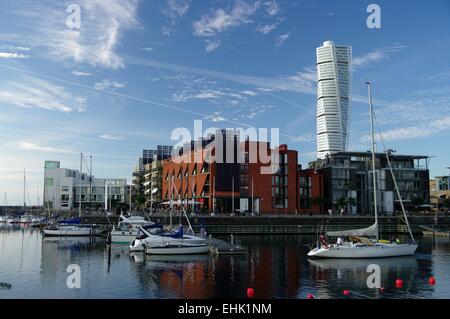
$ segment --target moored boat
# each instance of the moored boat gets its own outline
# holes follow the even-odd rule
[[[153,246],[145,246],[145,253],[151,255],[180,255],[203,254],[207,254],[210,248],[209,244],[197,244],[180,243],[176,244],[170,244],[158,246],[159,245]]]

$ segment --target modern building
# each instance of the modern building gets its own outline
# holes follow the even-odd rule
[[[190,150],[184,148],[179,161],[172,158],[163,162],[162,188],[163,201],[170,202],[187,203],[193,206],[198,205],[204,212],[231,213],[245,213],[264,214],[271,213],[280,214],[295,213],[297,209],[298,194],[297,171],[297,151],[288,150],[285,144],[271,150],[269,142],[254,142],[247,139],[241,141],[237,131],[229,130],[220,130],[210,137],[209,144],[207,138],[192,144]],[[252,156],[263,153],[268,156],[269,161],[262,160],[260,156]],[[273,167],[275,161],[271,161],[277,156],[277,167]]]
[[[150,208],[156,207],[157,204],[161,203],[162,199],[162,165],[163,161],[159,160],[154,160],[154,161],[145,165],[144,170],[144,183],[143,181],[145,200],[145,207]]]
[[[141,208],[145,208],[147,205],[146,192],[145,194],[146,188],[144,184],[146,180],[144,176],[146,173],[146,165],[151,163],[156,160],[159,161],[170,158],[172,151],[172,146],[164,145],[157,145],[156,149],[143,149],[142,154],[138,159],[137,165],[134,167],[132,175],[132,200],[136,207]]]
[[[431,204],[435,205],[435,207],[440,208],[450,208],[450,176],[436,176],[434,180],[430,180],[430,196]]]
[[[345,214],[360,214],[373,213],[374,208],[373,197],[372,161],[371,152],[338,152],[328,155],[323,159],[319,159],[309,164],[309,169],[300,173],[300,177],[304,175],[311,177],[316,175],[323,176],[315,183],[321,183],[316,190],[314,195],[310,196],[308,200],[312,201],[312,196],[320,197],[326,200],[325,209],[336,211],[344,210]],[[428,156],[399,155],[390,153],[389,157],[392,169],[403,203],[407,209],[412,210],[419,206],[430,203]],[[377,207],[380,214],[391,214],[401,210],[400,204],[385,153],[376,153],[375,170],[377,189]]]
[[[55,212],[68,211],[79,208],[80,199],[80,185],[81,187],[81,203],[83,211],[90,210],[98,210],[104,208],[107,200],[109,207],[116,208],[126,207],[129,199],[127,189],[127,180],[124,178],[96,178],[86,173],[81,174],[79,170],[61,168],[59,161],[45,161],[44,174],[44,205],[45,209]],[[106,187],[108,188],[106,195]]]
[[[326,155],[334,152],[345,151],[347,147],[349,135],[350,115],[351,87],[351,67],[352,55],[350,46],[336,45],[331,41],[325,41],[322,46],[316,49],[317,59],[317,158],[325,158]]]

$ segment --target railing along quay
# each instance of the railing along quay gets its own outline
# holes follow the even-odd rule
[[[203,225],[207,232],[213,234],[315,234],[319,231],[329,231],[346,230],[367,227],[374,223],[373,216],[339,216],[317,215],[312,216],[306,215],[275,215],[253,216],[232,216],[220,215],[216,216],[204,215],[196,215],[190,217],[190,221],[195,231],[199,231]],[[407,229],[401,217],[393,216],[384,216],[379,218],[379,223],[380,231],[384,233],[407,233]],[[411,216],[409,219],[412,230],[415,234],[420,232],[419,226],[433,225],[435,222],[434,216],[429,215],[425,216]],[[118,220],[118,216],[83,216],[82,223],[103,224],[117,224]],[[450,228],[450,216],[439,216],[437,221],[440,228],[444,230]],[[166,215],[157,215],[155,214],[150,217],[154,221],[168,225],[171,219]],[[172,216],[172,221],[175,226],[180,222],[180,216]],[[184,217],[181,222],[186,223]]]

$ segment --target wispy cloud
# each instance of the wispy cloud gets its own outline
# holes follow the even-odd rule
[[[378,49],[354,58],[353,59],[352,63],[353,67],[366,67],[374,63],[378,63],[389,58],[390,54],[393,53],[401,51],[404,48],[406,48],[406,46],[400,45],[395,45],[397,46],[386,47]]]
[[[83,111],[85,107],[85,99],[81,97],[72,95],[64,88],[46,81],[30,77],[25,77],[18,81],[8,81],[0,83],[0,101],[3,103],[25,108],[38,108],[50,110],[55,110],[63,112]]]
[[[313,133],[307,133],[296,136],[294,136],[290,139],[294,142],[314,142],[316,139],[316,135]]]
[[[279,3],[275,0],[271,0],[273,1],[268,1],[263,4],[266,6],[266,10],[267,14],[271,16],[275,16],[280,12],[280,8]]]
[[[194,35],[200,37],[212,37],[231,28],[244,24],[254,22],[250,19],[255,13],[259,6],[259,2],[255,2],[253,5],[242,1],[238,1],[228,13],[222,8],[216,10],[210,14],[204,15],[197,21],[193,22]]]
[[[119,81],[114,81],[107,79],[103,79],[102,81],[95,83],[94,87],[98,90],[104,90],[117,89],[124,88],[126,85],[126,83],[118,82]]]
[[[205,49],[207,53],[209,53],[213,51],[219,47],[221,43],[221,41],[219,40],[214,40],[216,41],[211,41],[207,43],[207,45]]]
[[[151,52],[155,49],[152,47],[145,47],[143,48],[142,49],[142,50],[147,52]]]
[[[70,150],[52,147],[46,146],[42,146],[36,143],[26,142],[21,142],[18,144],[18,148],[24,150],[34,151],[41,152],[55,153],[66,154],[76,154],[76,152]]]
[[[268,77],[260,77],[248,75],[243,75],[205,69],[179,65],[175,64],[161,62],[153,59],[146,59],[135,57],[126,57],[126,63],[138,65],[165,69],[186,74],[194,74],[230,81],[237,83],[255,86],[260,89],[290,91],[311,94],[316,94],[316,90],[313,83],[305,81],[304,79],[299,79],[299,81],[294,81],[290,76]]]
[[[92,75],[91,73],[78,70],[73,70],[72,73],[73,75],[83,77],[88,77]]]
[[[47,4],[37,3],[30,3],[26,10],[18,13],[30,18],[30,33],[26,37],[33,45],[48,48],[48,56],[58,60],[71,60],[77,63],[85,63],[95,66],[115,69],[123,67],[123,61],[116,51],[122,36],[127,30],[138,26],[137,15],[138,0],[116,0],[102,1],[80,0],[76,2],[81,6],[81,24],[80,29],[69,29],[65,24],[67,17],[65,2],[51,1]]]
[[[99,138],[107,140],[115,141],[119,141],[124,139],[123,138],[122,136],[116,136],[108,134],[101,134],[103,135],[99,135]]]
[[[277,28],[278,24],[279,23],[273,23],[271,24],[267,24],[263,26],[260,26],[255,29],[255,31],[265,34],[268,34]]]
[[[286,33],[286,34],[281,35],[277,38],[275,46],[278,47],[282,45],[290,36],[290,33]]]
[[[222,116],[220,114],[222,113],[218,112],[214,112],[214,114],[212,115],[206,116],[205,119],[207,120],[211,120],[213,122],[219,122],[227,120]]]
[[[14,52],[0,52],[0,58],[7,58],[18,59],[29,58],[29,55],[25,55],[20,53]]]
[[[5,46],[1,46],[0,49],[4,50],[13,51],[30,51],[31,49],[32,48],[22,46],[18,46],[4,45]]]
[[[182,17],[188,12],[190,5],[191,1],[189,0],[168,0],[167,2],[167,6],[163,11],[164,13],[172,19],[172,24],[177,19]]]
[[[381,135],[384,141],[406,140],[427,137],[436,135],[442,133],[442,131],[450,130],[450,115],[442,118],[412,126],[408,126],[386,130],[381,132]],[[363,143],[367,143],[370,139],[369,134],[364,136],[359,139]]]

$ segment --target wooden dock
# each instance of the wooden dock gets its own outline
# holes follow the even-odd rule
[[[210,252],[215,255],[243,255],[247,254],[247,249],[242,247],[238,245],[214,238],[209,238],[208,241],[210,245]]]
[[[422,233],[424,236],[437,237],[445,237],[449,238],[450,236],[450,231],[443,231],[438,229],[432,228],[434,227],[418,226],[422,229]]]

